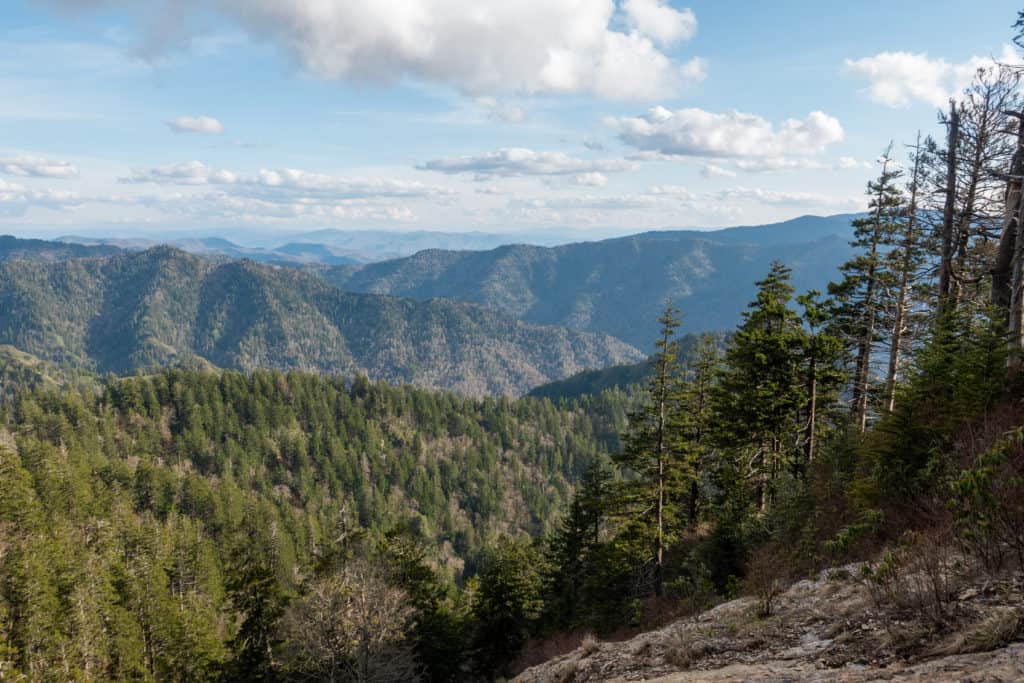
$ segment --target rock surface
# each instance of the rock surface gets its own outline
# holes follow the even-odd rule
[[[878,603],[858,579],[859,565],[851,565],[796,584],[777,597],[772,616],[758,619],[756,599],[748,597],[727,602],[703,613],[621,642],[600,643],[591,639],[572,652],[525,671],[514,680],[520,683],[580,683],[594,681],[656,681],[667,683],[745,681],[775,683],[806,681],[865,682],[869,681],[988,682],[1024,681],[1024,608],[1024,577],[1018,575],[978,581],[962,587],[948,605],[948,617],[941,622]]]

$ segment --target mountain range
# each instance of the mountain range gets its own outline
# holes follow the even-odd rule
[[[0,344],[8,344],[48,361],[107,372],[124,373],[161,366],[198,363],[245,370],[258,368],[295,369],[347,376],[363,372],[376,379],[475,394],[521,394],[536,386],[587,369],[643,359],[640,351],[610,336],[524,323],[507,314],[467,303],[445,300],[421,302],[406,298],[343,292],[298,269],[274,267],[253,262],[204,259],[166,246],[139,252],[125,252],[112,256],[43,262],[19,259],[0,262]]]
[[[320,267],[319,272],[327,281],[346,291],[395,295],[424,300],[440,297],[471,302],[508,313],[527,322],[609,334],[643,350],[651,350],[659,316],[669,298],[681,310],[685,332],[730,330],[740,321],[741,313],[754,294],[757,281],[777,259],[792,268],[796,290],[823,289],[837,274],[837,267],[852,256],[850,214],[825,217],[807,216],[768,226],[741,227],[715,231],[653,231],[626,237],[556,246],[507,245],[486,251],[427,250],[405,258],[357,266]]]
[[[169,245],[194,254],[208,257],[247,258],[257,261],[293,265],[311,263],[330,265],[367,263],[404,257],[428,249],[465,250],[485,250],[508,244],[528,244],[550,246],[577,241],[583,234],[577,231],[519,232],[497,233],[473,232],[358,230],[323,229],[307,232],[283,235],[240,234],[235,237],[233,232],[215,236],[169,235],[160,239],[148,237],[95,237],[68,235],[57,238],[59,242],[81,245],[115,247],[127,250],[141,250],[161,245]]]
[[[547,247],[517,244],[481,251],[428,249],[407,257],[375,263],[337,265],[337,248],[311,242],[286,243],[272,252],[292,259],[285,261],[217,237],[187,244],[201,257],[167,245],[142,249],[146,241],[84,244],[0,237],[0,341],[47,361],[118,374],[175,364],[204,364],[233,369],[296,369],[349,376],[362,371],[374,378],[472,394],[522,394],[581,372],[641,361],[651,349],[663,303],[669,298],[683,311],[683,333],[732,330],[755,291],[755,281],[777,259],[792,267],[796,289],[823,288],[849,256],[850,216],[805,217],[777,224],[710,231],[656,231],[625,237]],[[636,381],[644,373],[640,367],[581,376],[537,394],[557,396]]]

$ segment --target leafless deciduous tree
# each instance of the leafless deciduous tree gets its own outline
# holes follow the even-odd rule
[[[301,681],[378,683],[419,680],[420,670],[411,647],[405,640],[405,631],[415,613],[404,591],[389,584],[383,571],[365,560],[350,561],[336,573],[313,582],[305,596],[291,605],[282,620],[281,662],[288,678]]]

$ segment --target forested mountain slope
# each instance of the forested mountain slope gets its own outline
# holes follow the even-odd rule
[[[572,493],[572,483],[597,458],[615,448],[625,415],[615,396],[560,407],[536,400],[473,399],[358,380],[349,385],[307,374],[172,371],[109,382],[98,391],[23,390],[13,404],[0,403],[0,663],[16,681],[20,670],[31,680],[254,680],[250,655],[265,656],[269,641],[252,642],[256,628],[269,629],[312,571],[342,560],[359,543],[384,549],[393,564],[411,561],[401,553],[417,547],[433,569],[413,564],[441,586],[475,570],[484,547],[501,534],[545,534]]]
[[[520,394],[539,384],[586,369],[643,358],[637,350],[611,337],[523,323],[502,313],[467,304],[443,300],[422,302],[385,296],[343,293],[310,274],[243,261],[213,262],[163,247],[104,259],[84,259],[42,264],[14,260],[0,265],[0,344],[9,344],[46,360],[119,373],[202,360],[220,367],[240,369],[297,369],[350,376],[363,370],[373,378],[476,394]]]
[[[657,231],[621,238],[551,247],[510,245],[484,252],[428,250],[403,259],[361,266],[344,266],[321,269],[324,278],[343,290],[409,296],[420,300],[441,297],[473,302],[506,312],[525,321],[609,334],[647,351],[655,332],[658,314],[669,297],[681,310],[686,331],[730,330],[739,320],[739,313],[754,294],[756,276],[767,271],[772,261],[781,260],[793,269],[793,284],[799,292],[811,288],[822,289],[852,252],[848,243],[850,215],[824,218],[805,217],[771,226],[730,229],[704,233],[696,231]]]

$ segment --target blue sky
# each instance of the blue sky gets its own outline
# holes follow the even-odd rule
[[[1019,60],[1009,45],[1017,6],[1009,2],[667,2],[663,0],[380,0],[223,0],[199,1],[7,0],[0,13],[0,230],[20,235],[96,234],[157,236],[183,233],[280,234],[322,228],[473,230],[504,232],[571,230],[584,237],[667,227],[708,227],[769,222],[807,213],[828,214],[860,209],[874,160],[889,141],[910,142],[918,128],[935,131],[935,109],[989,59]]]

